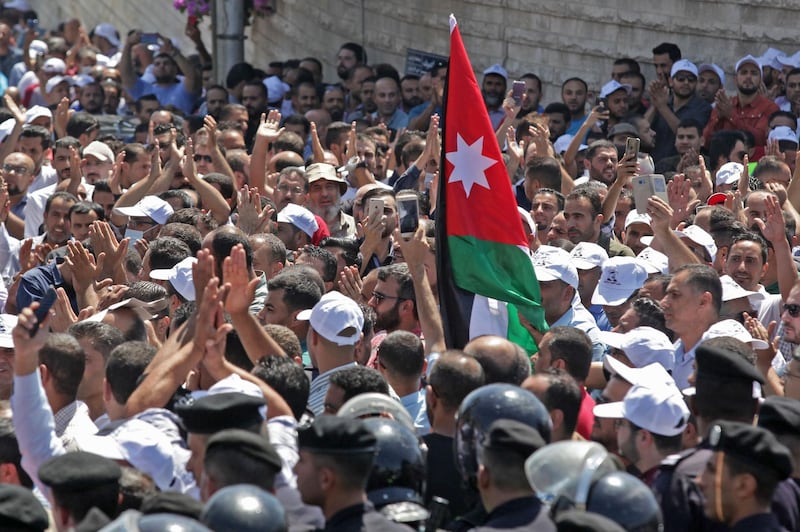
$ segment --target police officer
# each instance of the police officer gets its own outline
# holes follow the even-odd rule
[[[525,460],[538,449],[547,445],[537,431],[525,423],[508,419],[500,419],[491,425],[486,438],[480,447],[478,459],[479,463],[477,477],[478,487],[483,505],[488,514],[484,524],[472,530],[484,532],[512,529],[521,531],[525,530],[538,531],[553,531],[557,530],[528,482],[524,468]]]
[[[201,520],[207,527],[216,532],[286,532],[288,528],[284,508],[273,495],[253,485],[242,484],[225,487],[219,490],[208,500],[201,516]]]
[[[7,484],[0,484],[0,529],[7,530],[17,530],[21,532],[42,532],[48,528],[49,520],[47,513],[38,500],[29,489],[17,485]]]
[[[800,530],[800,401],[789,397],[771,396],[766,398],[759,408],[758,426],[770,431],[780,443],[786,446],[792,454],[795,468],[789,478],[778,485],[773,496],[772,510],[782,525],[788,530]]]
[[[707,521],[703,511],[703,496],[693,480],[703,469],[711,453],[707,439],[708,431],[715,420],[737,421],[752,424],[758,405],[758,398],[754,396],[754,383],[764,383],[764,378],[747,358],[752,352],[748,345],[731,338],[716,338],[705,342],[696,349],[696,364],[695,395],[691,397],[690,407],[697,418],[698,432],[704,438],[699,446],[668,457],[662,462],[661,469],[652,487],[663,513],[665,532],[683,532],[702,529],[714,524]]]
[[[771,500],[777,484],[791,474],[793,467],[792,458],[788,449],[777,441],[773,435],[764,429],[744,423],[720,421],[711,428],[708,439],[711,453],[702,473],[696,481],[705,498],[704,512],[712,519],[728,526],[732,532],[745,531],[775,532],[784,530],[775,516],[770,511]]]
[[[349,532],[354,531],[410,531],[408,527],[392,522],[374,510],[371,503],[366,502],[366,484],[372,468],[376,451],[376,437],[365,426],[363,420],[332,416],[321,416],[298,434],[299,460],[295,467],[298,488],[305,503],[320,506],[326,519],[325,531]]]

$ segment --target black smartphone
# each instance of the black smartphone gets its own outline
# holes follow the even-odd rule
[[[626,146],[625,155],[634,154],[634,157],[638,156],[639,151],[640,147],[640,139],[636,137],[628,137],[626,140]]]
[[[40,323],[47,317],[49,311],[55,302],[57,298],[55,287],[51,285],[43,297],[39,302],[39,306],[35,311],[36,322],[30,330],[30,337],[34,337],[38,331]]]

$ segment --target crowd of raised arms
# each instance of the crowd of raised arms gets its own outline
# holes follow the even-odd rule
[[[562,94],[543,94],[540,76],[492,65],[478,73],[482,101],[464,109],[446,107],[448,63],[436,61],[427,72],[403,75],[394,65],[370,63],[362,44],[333,42],[327,57],[280,58],[263,51],[217,75],[200,27],[190,18],[182,50],[171,37],[145,27],[122,33],[110,22],[87,28],[76,18],[45,29],[25,0],[9,0],[0,12],[0,325],[0,528],[4,530],[467,531],[756,531],[800,530],[800,335],[798,120],[800,113],[800,57],[768,48],[726,65],[704,64],[698,52],[665,42],[651,49],[656,78],[647,80],[637,60],[609,58],[608,80],[597,93],[580,77],[544,80]],[[498,335],[477,334],[465,345],[448,345],[438,285],[452,274],[437,263],[437,204],[446,113],[482,113],[486,107],[519,210],[506,213],[509,231],[525,231],[546,327],[519,318],[535,350]],[[514,308],[489,298],[488,309],[510,318]],[[323,72],[322,61],[336,64],[336,72]]]

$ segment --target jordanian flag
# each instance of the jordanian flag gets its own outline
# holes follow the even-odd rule
[[[540,303],[540,293],[511,185],[491,123],[454,17],[450,15],[451,51],[445,95],[443,166],[438,192],[436,237],[440,303],[448,348],[461,348],[476,335],[491,333],[507,337],[531,353],[537,351],[530,334],[518,323],[517,310],[541,332],[548,329]]]

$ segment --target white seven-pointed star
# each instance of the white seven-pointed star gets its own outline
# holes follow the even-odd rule
[[[484,171],[498,162],[490,157],[484,156],[482,152],[484,137],[482,136],[471,145],[466,142],[459,133],[457,136],[457,151],[447,153],[446,157],[454,167],[448,182],[452,183],[460,181],[465,190],[467,197],[469,197],[473,185],[479,185],[489,190],[490,188]]]

